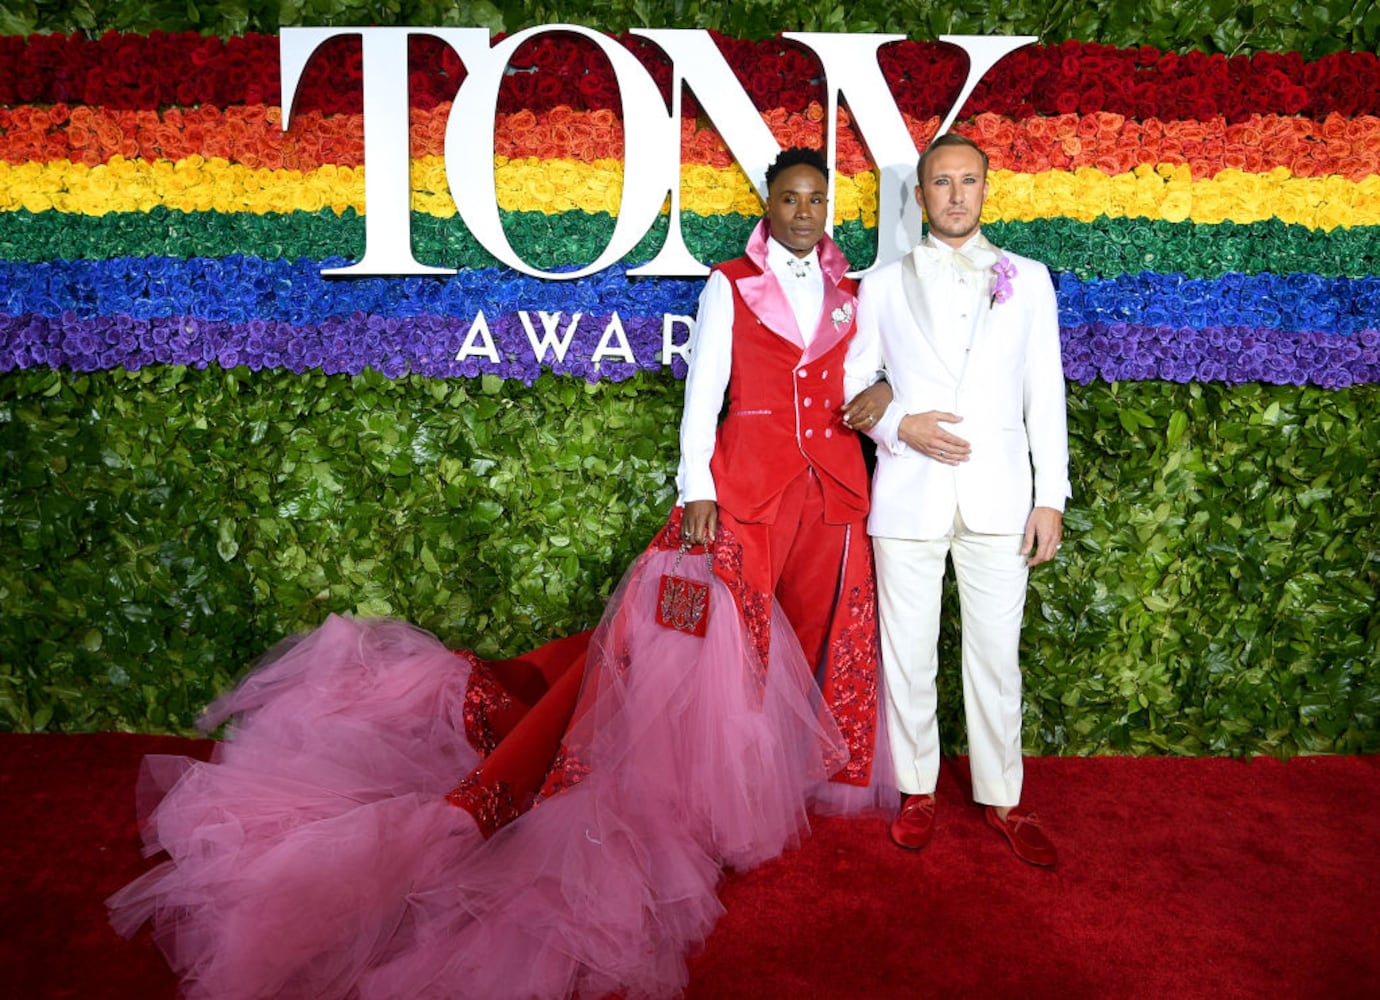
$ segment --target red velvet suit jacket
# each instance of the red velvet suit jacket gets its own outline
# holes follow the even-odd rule
[[[774,523],[784,488],[803,471],[813,466],[823,488],[826,521],[843,524],[867,513],[869,483],[856,434],[843,424],[839,415],[844,402],[844,359],[855,328],[856,281],[839,276],[837,284],[826,276],[823,313],[808,349],[799,344],[784,296],[755,261],[746,256],[717,266],[733,286],[735,310],[728,414],[719,427],[710,466],[718,495],[718,503],[741,522]]]

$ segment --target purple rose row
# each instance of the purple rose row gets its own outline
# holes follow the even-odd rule
[[[635,317],[619,321],[623,336],[607,331],[613,316],[582,316],[562,355],[554,342],[563,341],[572,317],[563,314],[551,335],[535,311],[529,317],[538,348],[517,313],[486,317],[489,339],[472,330],[475,320],[432,314],[397,317],[357,313],[299,325],[276,320],[218,321],[191,316],[138,318],[120,314],[86,319],[69,312],[56,317],[0,315],[0,372],[40,366],[92,371],[121,367],[132,370],[155,364],[234,367],[357,374],[370,367],[393,379],[410,373],[439,378],[491,374],[531,383],[544,371],[581,377],[589,381],[628,379],[638,370],[662,370],[663,318]],[[683,346],[689,335],[684,323],[673,328],[675,346]],[[670,368],[677,377],[684,377],[687,365],[673,353]],[[603,340],[615,354],[594,361]],[[623,347],[633,355],[635,361],[622,360]]]
[[[1199,329],[1112,323],[1061,328],[1064,369],[1067,379],[1085,384],[1100,379],[1107,382],[1157,380],[1183,383],[1204,382],[1315,385],[1332,390],[1356,384],[1380,382],[1380,330],[1372,328],[1350,335],[1241,326],[1211,326]]]
[[[489,374],[530,383],[545,371],[594,380],[624,380],[640,370],[663,371],[664,323],[662,315],[619,317],[615,326],[612,314],[582,317],[561,357],[553,342],[563,340],[572,317],[563,314],[549,334],[536,313],[529,314],[530,334],[519,313],[485,316],[489,338],[473,328],[474,320],[432,313],[402,317],[357,313],[305,324],[259,319],[231,322],[185,317],[136,318],[120,314],[85,319],[69,312],[56,316],[0,316],[0,372],[41,366],[86,371],[164,364],[279,369],[355,374],[372,367],[392,379],[410,373],[441,378]],[[1315,385],[1330,389],[1380,381],[1380,330],[1371,327],[1349,335],[1245,326],[1178,327],[1121,323],[1095,323],[1062,327],[1064,373],[1073,382],[1148,380]],[[689,333],[682,323],[671,324],[671,341],[682,347]],[[684,377],[685,361],[673,352],[669,366],[673,376]],[[617,356],[629,350],[633,361]]]

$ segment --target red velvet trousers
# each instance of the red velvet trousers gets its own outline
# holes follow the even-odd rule
[[[817,671],[825,655],[827,638],[840,592],[845,553],[851,537],[866,544],[865,517],[860,516],[852,523],[835,524],[824,521],[824,501],[819,479],[811,469],[798,475],[784,491],[776,520],[768,524],[743,523],[720,507],[719,516],[737,536],[746,551],[744,575],[775,596],[794,629],[808,663]],[[760,569],[746,564],[756,560]]]

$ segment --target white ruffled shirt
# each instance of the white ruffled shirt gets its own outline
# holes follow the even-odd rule
[[[944,262],[940,269],[948,286],[949,294],[936,297],[930,303],[937,319],[936,330],[944,332],[938,347],[951,371],[962,372],[965,362],[965,354],[970,349],[979,313],[987,296],[991,278],[990,268],[996,259],[991,253],[974,245],[981,242],[976,232],[962,247],[955,248],[929,234],[911,254],[926,254],[932,262],[937,259]]]

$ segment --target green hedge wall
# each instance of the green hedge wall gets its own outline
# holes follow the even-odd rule
[[[653,376],[596,385],[548,375],[532,387],[491,378],[469,382],[169,368],[82,375],[45,371],[0,378],[0,596],[7,620],[0,634],[0,726],[22,730],[189,729],[199,708],[272,641],[334,612],[399,615],[484,654],[510,654],[594,623],[616,579],[657,528],[672,501],[681,382]],[[1034,572],[1025,639],[1028,748],[1038,753],[1276,753],[1380,750],[1380,614],[1380,535],[1373,499],[1380,485],[1380,386],[1334,392],[1288,387],[1097,383],[1069,388],[1075,502],[1067,514],[1068,539],[1058,563]],[[952,747],[959,747],[955,635],[945,635],[945,719]]]
[[[0,495],[0,591],[9,621],[0,633],[0,723],[23,729],[189,728],[199,707],[271,641],[336,611],[398,615],[484,654],[509,653],[596,622],[604,597],[672,502],[679,384],[636,381],[591,387],[578,380],[549,377],[531,388],[489,377],[471,382],[312,375],[170,368],[76,376],[49,372],[5,376],[0,382],[4,488]]]
[[[900,33],[922,41],[947,33],[1036,34],[1045,45],[1071,39],[1127,47],[1149,45],[1162,50],[1198,49],[1231,55],[1259,51],[1298,52],[1310,59],[1336,51],[1376,51],[1380,46],[1380,7],[1369,0],[1153,0],[1095,5],[1084,0],[1018,0],[1006,4],[965,0],[854,0],[846,5],[833,0],[606,0],[575,4],[567,0],[137,0],[7,0],[0,12],[0,33],[136,31],[196,31],[218,35],[277,31],[281,25],[477,25],[508,34],[536,24],[578,23],[616,33],[639,26],[711,28],[739,38],[766,38],[784,30]]]

